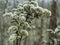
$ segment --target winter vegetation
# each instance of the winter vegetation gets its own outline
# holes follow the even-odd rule
[[[0,45],[60,45],[59,41],[60,43],[60,23],[59,19],[60,21],[60,15],[59,17],[60,14],[58,9],[59,9],[58,3],[59,5],[60,3],[59,4],[58,0],[50,0],[52,1],[48,0],[50,1],[46,0],[1,0],[0,3],[1,3],[0,8],[0,21],[1,19],[0,24]]]

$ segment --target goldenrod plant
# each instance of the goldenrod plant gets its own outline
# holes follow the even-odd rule
[[[59,45],[60,43],[59,44],[60,40],[60,26],[58,26],[55,30],[55,38],[56,42],[55,40],[55,45]]]
[[[55,35],[52,37],[51,35],[51,39],[53,39],[49,42],[52,42],[49,44],[52,44],[53,42],[51,41],[54,41],[54,44],[55,45],[59,45],[60,43],[59,44],[60,40],[60,26],[56,26],[58,27],[54,30],[56,31],[54,31],[51,29],[46,30],[49,32],[49,33]]]
[[[39,6],[37,1],[34,1],[30,0],[30,1],[23,3],[25,4],[20,4],[19,2],[19,6],[18,4],[17,8],[12,9],[12,12],[7,13],[7,12],[2,16],[6,16],[10,18],[11,18],[11,25],[12,23],[11,27],[8,28],[8,32],[11,33],[9,32],[14,32],[10,35],[9,40],[9,41],[13,41],[17,39],[25,39],[29,34],[27,30],[28,30],[29,27],[31,29],[32,28],[30,24],[31,24],[31,22],[34,18],[38,18],[42,16],[51,16],[51,11],[50,11],[47,9],[43,8]]]

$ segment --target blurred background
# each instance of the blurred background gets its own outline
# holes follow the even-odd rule
[[[39,18],[41,19],[35,19],[32,21],[32,25],[33,24],[36,26],[35,29],[29,31],[29,35],[27,39],[21,41],[21,45],[54,45],[52,44],[47,43],[49,38],[49,36],[46,30],[49,29],[53,29],[54,31],[56,27],[60,25],[60,0],[38,0],[39,7],[40,5],[41,7],[49,9],[52,13],[51,17],[43,17],[43,19]],[[7,32],[8,28],[11,24],[10,23],[10,19],[8,18],[3,17],[2,15],[6,12],[10,12],[11,10],[12,9],[17,7],[18,3],[18,2],[23,3],[26,1],[29,1],[27,0],[0,0],[0,45],[13,45],[9,43],[8,40],[9,36]]]

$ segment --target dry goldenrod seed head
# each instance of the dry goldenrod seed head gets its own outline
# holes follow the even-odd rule
[[[12,34],[11,36],[10,34],[9,41],[13,41],[16,40],[17,36],[16,34]]]

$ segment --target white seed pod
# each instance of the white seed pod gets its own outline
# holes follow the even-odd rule
[[[32,13],[36,12],[35,11],[35,7],[33,6],[30,8]]]
[[[27,23],[29,22],[22,22],[21,24],[21,28],[22,27],[25,29],[29,29],[27,28],[31,29],[31,26]]]
[[[17,39],[21,39],[21,35],[20,34],[17,38]]]
[[[32,4],[30,4],[30,8],[32,7],[36,7]]]
[[[7,16],[12,17],[14,15],[10,12],[8,13],[6,13],[2,16]]]
[[[49,9],[44,9],[44,15],[47,15],[51,16],[51,11],[47,10]]]
[[[20,23],[26,20],[27,19],[23,16],[19,16],[19,21]]]
[[[29,25],[28,22],[24,22],[24,23],[27,27]]]
[[[32,1],[29,3],[35,5],[33,6],[38,6],[38,3],[36,1]]]
[[[29,22],[24,22],[24,26],[27,28],[25,29],[30,28],[31,30],[31,26],[27,23]]]
[[[28,35],[28,31],[24,30],[19,31],[21,32],[22,38],[23,39],[27,37]]]
[[[12,41],[16,40],[17,36],[16,34],[12,34],[12,36],[11,34],[8,40],[14,42]]]
[[[24,4],[23,7],[26,12],[28,12],[30,8],[30,5],[28,4]]]
[[[18,28],[17,26],[11,26],[10,28],[9,26],[8,32],[15,32],[19,29]]]
[[[40,12],[44,12],[43,8],[38,6],[37,8],[36,6],[36,10],[39,10]]]
[[[59,26],[55,29],[55,33],[60,32],[60,26]]]
[[[41,13],[39,12],[43,13],[44,12],[43,8],[38,6],[39,7],[32,7],[30,8],[36,11],[36,13]]]
[[[55,30],[55,33],[59,31],[57,27]]]
[[[36,14],[37,13],[40,17],[42,15],[44,11],[42,7],[35,7]]]

